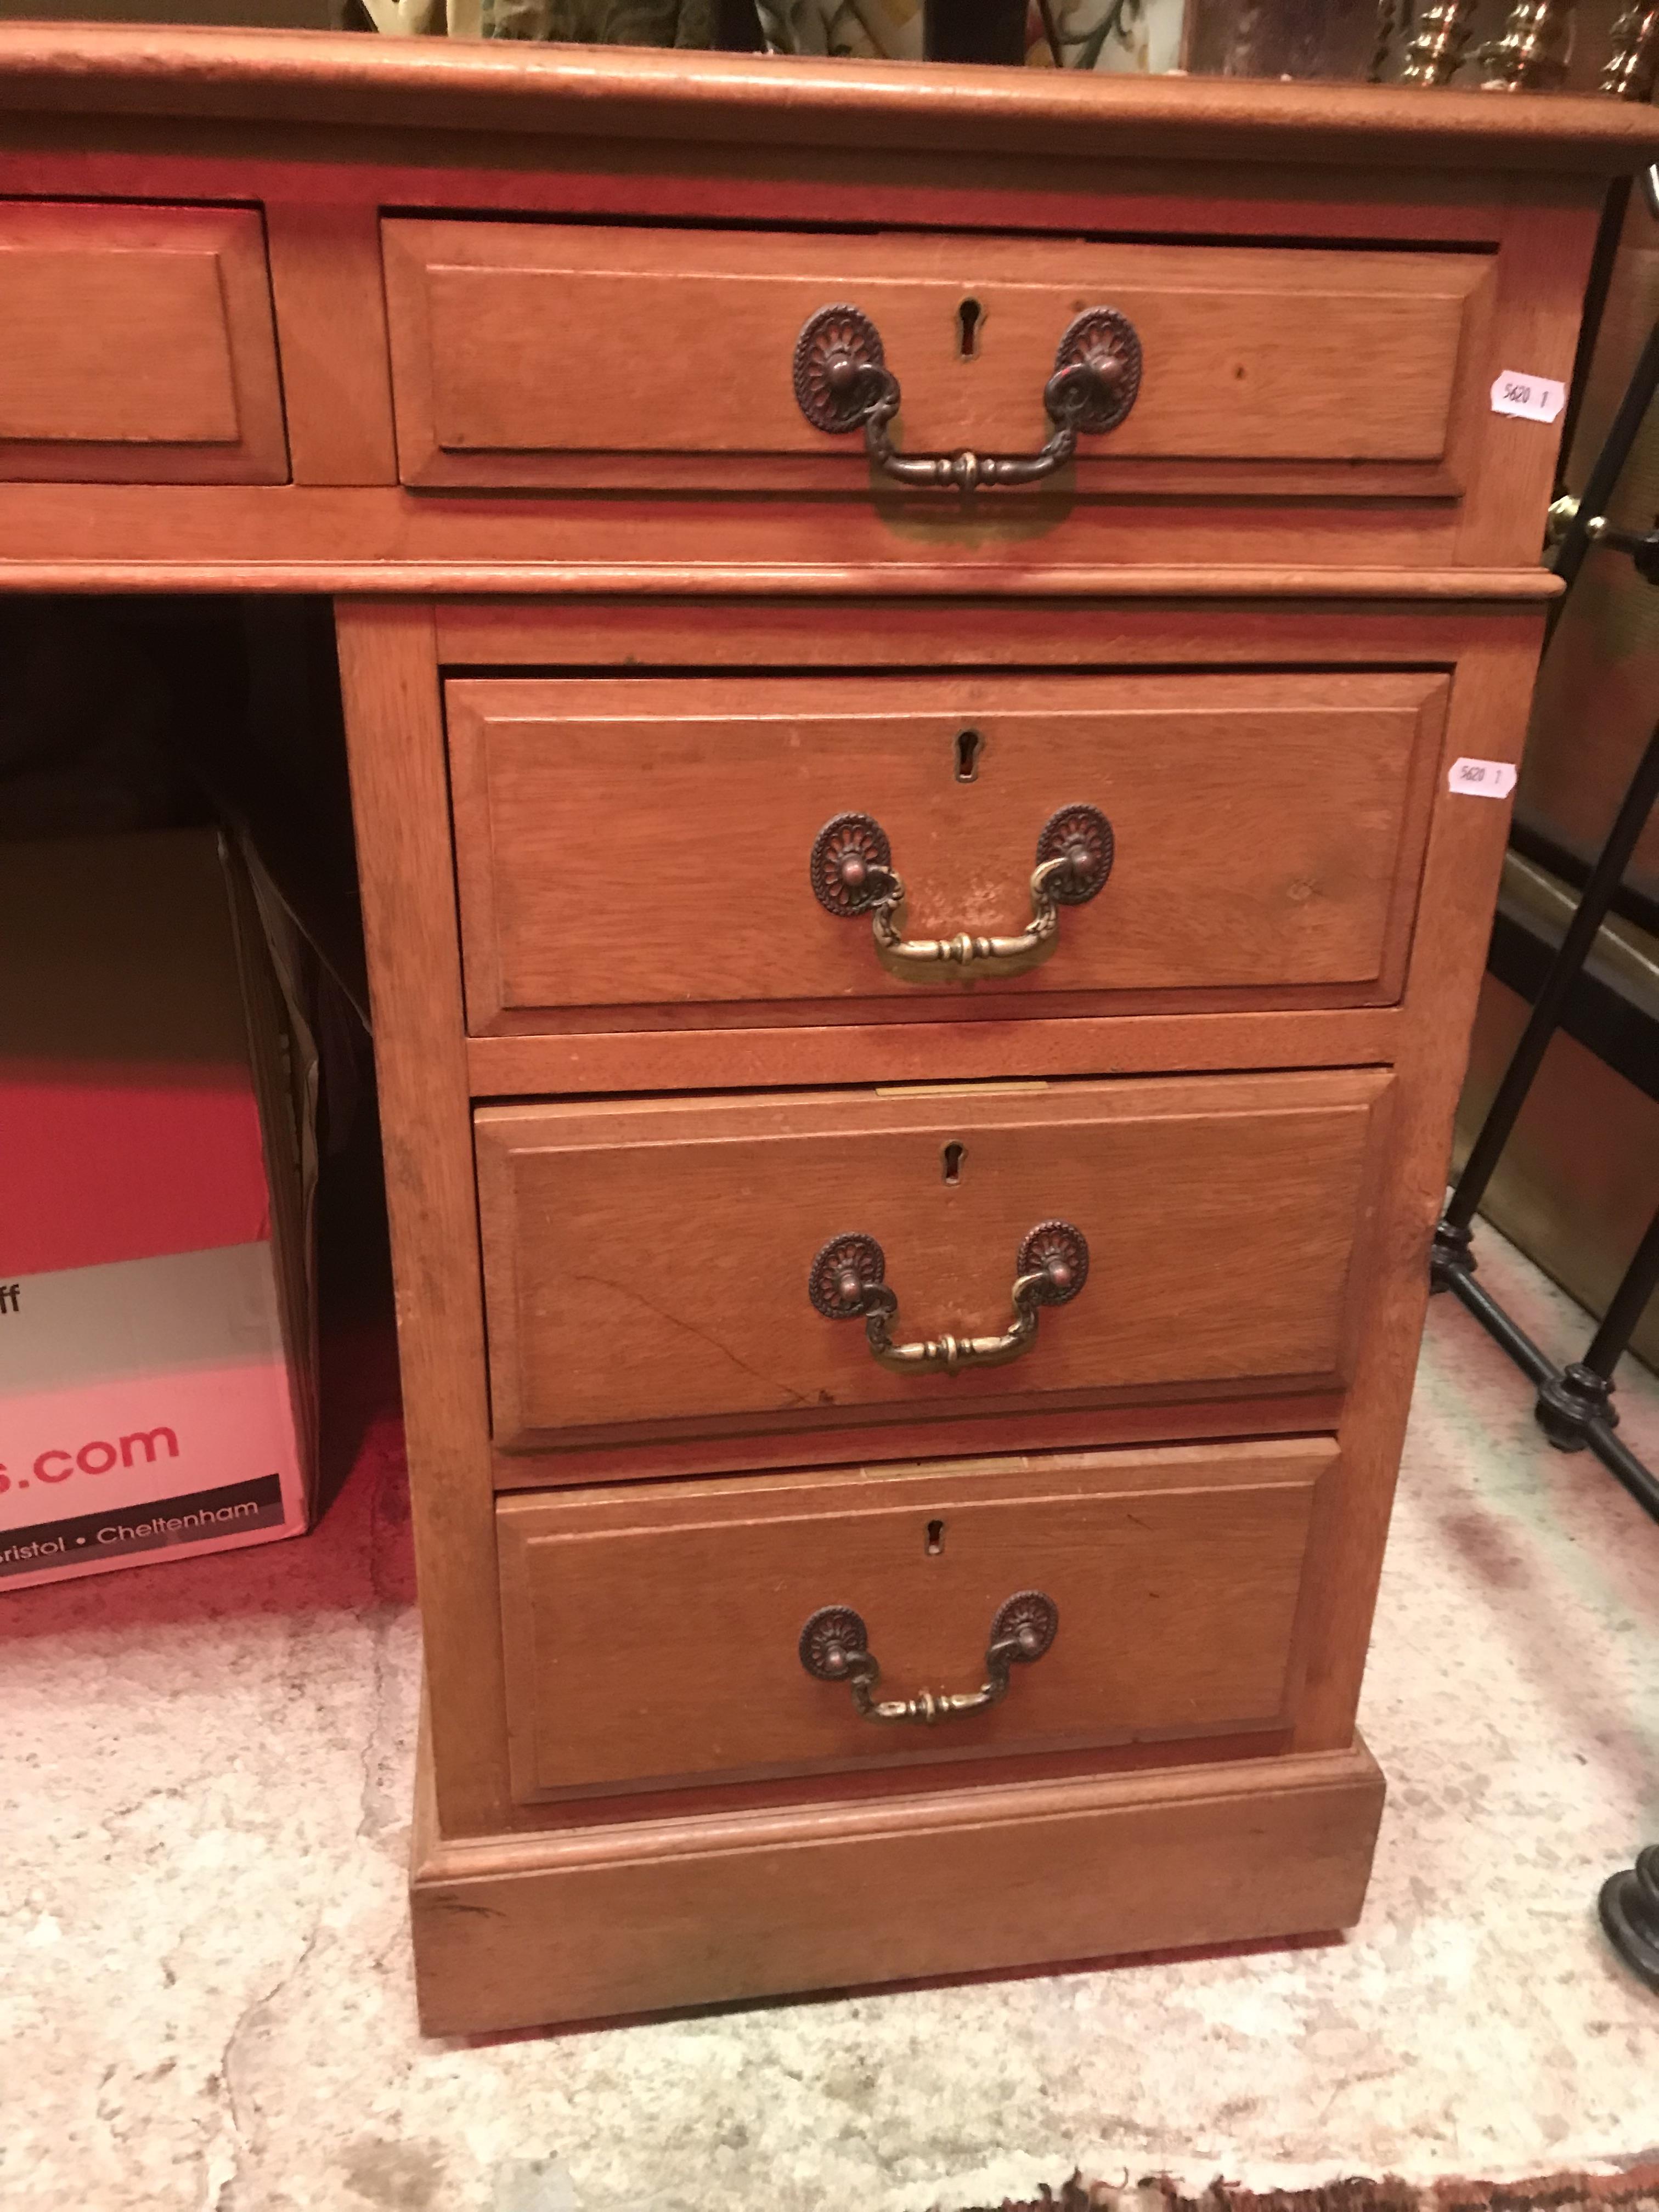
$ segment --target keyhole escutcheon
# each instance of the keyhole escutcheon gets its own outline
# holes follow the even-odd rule
[[[977,357],[984,313],[981,304],[976,298],[970,296],[962,300],[957,311],[958,349],[961,360],[970,360]]]
[[[927,1556],[934,1557],[940,1555],[944,1550],[945,1522],[942,1519],[932,1519],[927,1522],[925,1549]]]
[[[945,1144],[941,1151],[943,1181],[947,1186],[955,1187],[960,1182],[962,1163],[965,1155],[965,1146],[959,1141],[953,1140]]]
[[[975,728],[965,728],[959,732],[955,740],[955,780],[962,784],[976,781],[983,744],[981,733]]]

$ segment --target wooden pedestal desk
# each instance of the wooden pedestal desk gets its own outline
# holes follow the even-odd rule
[[[428,1690],[412,1896],[424,2021],[456,2032],[1342,1927],[1360,1911],[1383,1790],[1354,1723],[1460,1079],[1509,812],[1461,764],[1515,760],[1551,585],[1537,562],[1561,425],[1495,410],[1493,380],[1569,380],[1607,180],[1659,154],[1653,112],[1569,100],[262,34],[0,28],[0,582],[11,590],[312,592],[335,596],[383,1104]]]

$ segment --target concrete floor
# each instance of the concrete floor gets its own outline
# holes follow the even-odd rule
[[[1659,1530],[1589,1458],[1563,1459],[1540,1442],[1520,1378],[1455,1304],[1432,1309],[1363,1722],[1393,1785],[1362,1926],[1342,1944],[728,2013],[609,2032],[467,2045],[422,2042],[414,2026],[403,1895],[418,1661],[402,1468],[385,1358],[367,1343],[343,1396],[354,1474],[317,1535],[306,1541],[7,1596],[0,1762],[0,2203],[20,2212],[953,2212],[1083,2172],[1112,2180],[1165,2168],[1200,2186],[1218,2172],[1255,2187],[1358,2172],[1505,2177],[1659,2156],[1659,2003],[1612,1964],[1592,1918],[1601,1877],[1659,1833]],[[1482,1276],[1558,1352],[1583,1344],[1583,1318],[1488,1233]],[[1659,1463],[1659,1385],[1635,1371],[1620,1393],[1632,1442]]]

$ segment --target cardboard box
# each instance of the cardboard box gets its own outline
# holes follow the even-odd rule
[[[190,830],[0,847],[0,1591],[302,1533],[313,1498],[315,1356],[310,1218],[314,1174],[315,1054],[294,990],[281,911],[246,861],[215,830]]]

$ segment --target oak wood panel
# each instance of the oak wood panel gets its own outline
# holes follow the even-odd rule
[[[565,1008],[638,1008],[642,1026],[675,1018],[665,1002],[732,1003],[753,1018],[828,1000],[886,1000],[881,1012],[905,1021],[970,1003],[993,1018],[1066,994],[1066,1012],[1101,1012],[1120,992],[1154,1012],[1164,992],[1336,991],[1387,1000],[1400,991],[1447,684],[1432,675],[974,677],[927,678],[457,683],[447,690],[469,1019],[473,1032],[553,1026]],[[924,980],[892,977],[878,964],[867,917],[832,918],[813,897],[808,865],[817,830],[848,808],[878,819],[908,890],[907,934],[931,939],[1024,927],[1039,830],[1056,810],[1081,801],[1106,811],[1116,840],[1110,878],[1088,905],[1062,910],[1057,951],[1042,967],[1005,983],[940,968]],[[958,743],[971,730],[971,780],[963,780]],[[618,841],[643,864],[618,869]]]
[[[1450,1116],[1484,947],[1484,901],[1493,896],[1506,825],[1506,806],[1440,797],[1420,909],[1423,963],[1402,1015],[1363,1017],[1391,1024],[1384,1057],[1399,1059],[1405,1080],[1385,1190],[1405,1163],[1410,1196],[1389,1195],[1382,1207],[1366,1292],[1387,1322],[1364,1332],[1343,1425],[1344,1461],[1315,1527],[1316,1656],[1299,1710],[1304,1743],[1346,1742],[1357,1700],[1374,1589],[1426,1293],[1426,1250],[1449,1159]],[[1283,610],[1267,605],[1227,610],[1167,605],[1132,611],[1133,651],[1144,659],[1216,658],[1229,639],[1271,658],[1298,627],[1310,649],[1333,659],[1417,647],[1462,661],[1435,787],[1457,754],[1518,744],[1538,641],[1539,615],[1523,607],[1485,611],[1454,605]],[[602,605],[480,610],[451,610],[450,656],[462,645],[487,659],[581,659],[641,642],[635,615]],[[827,626],[810,610],[782,604],[733,611],[707,638],[709,657],[827,664],[858,652],[860,625]],[[972,635],[987,654],[1068,658],[1086,627],[1124,644],[1109,608],[1036,606],[973,610]],[[663,1469],[649,1449],[500,1461],[501,1480],[606,1480]],[[954,611],[922,604],[890,611],[894,642],[908,658],[944,649],[952,634]],[[1123,1024],[1127,1042],[1146,1036],[1152,1054],[1179,1053],[1181,1037],[1233,1030],[1221,1018]],[[988,1031],[981,1054],[969,1051],[934,1074],[1021,1073],[1002,1036]],[[665,659],[700,627],[691,606],[659,610]],[[1033,1439],[1006,1419],[990,1434],[975,1428],[975,1449],[999,1449]],[[675,1446],[674,1466],[720,1465],[718,1449]],[[1238,1063],[1272,1042],[1275,1024],[1252,1025]],[[473,1054],[528,1052],[518,1040],[473,1046]],[[1303,1016],[1304,1024],[1346,1023],[1355,1016]],[[948,1435],[914,1448],[949,1451]],[[851,1449],[872,1449],[876,1439],[860,1437]],[[1028,1049],[1037,1024],[1018,1033]]]
[[[1112,666],[1260,667],[1304,659],[1328,666],[1408,659],[1455,668],[1462,656],[1513,653],[1525,664],[1536,650],[1536,607],[1414,602],[1325,604],[1155,599],[1010,601],[849,602],[830,620],[818,605],[782,599],[728,602],[714,624],[700,601],[683,598],[641,608],[620,600],[440,602],[436,610],[440,654],[447,664],[592,665],[830,669],[867,667],[873,651],[896,666],[1068,666],[1094,657]],[[1401,1049],[1402,1014],[1389,1010],[1340,1011],[1304,1006],[1292,1013],[1168,1015],[1140,1012],[1097,1019],[930,1022],[694,1032],[657,1030],[474,1039],[468,1055],[477,1095],[833,1082],[848,1076],[884,1081],[1386,1061]],[[1443,948],[1419,939],[1419,954],[1432,969]],[[1480,738],[1467,723],[1461,749],[1479,750]],[[1437,793],[1443,781],[1444,755],[1430,779]]]
[[[1468,578],[1456,571],[1461,535],[1455,507],[1367,501],[1350,511],[1328,502],[1070,501],[1030,496],[965,520],[948,501],[830,502],[793,499],[502,497],[429,496],[392,487],[0,484],[0,588],[334,589],[349,592],[770,594],[793,591],[856,596],[1169,594],[1189,588],[1203,598],[1285,594],[1395,600],[1423,579],[1425,597],[1482,600],[1559,597],[1559,581],[1534,566],[1471,562]],[[1532,564],[1536,532],[1511,562]]]
[[[845,221],[1167,234],[1325,236],[1368,247],[1385,239],[1496,245],[1511,269],[1508,295],[1520,297],[1533,270],[1550,270],[1550,354],[1570,359],[1577,295],[1566,263],[1588,253],[1597,206],[1592,182],[1530,166],[1527,177],[1368,166],[1364,130],[1383,118],[1367,88],[1350,119],[1358,133],[1335,167],[1291,163],[1268,144],[1278,119],[1244,161],[1207,146],[1202,194],[1193,192],[1194,168],[1167,158],[1183,125],[1166,116],[1138,147],[1120,110],[1085,161],[1065,155],[1053,133],[1013,155],[990,150],[983,135],[943,165],[921,137],[862,150],[856,165],[786,135],[774,146],[745,119],[736,139],[697,135],[629,140],[623,102],[602,161],[580,134],[491,136],[487,168],[467,131],[400,129],[410,88],[388,88],[379,128],[344,128],[334,115],[338,83],[300,67],[271,106],[264,41],[246,52],[188,32],[176,64],[187,80],[209,40],[207,74],[232,104],[241,70],[257,119],[234,125],[167,115],[169,82],[155,53],[111,27],[64,52],[23,40],[22,77],[0,80],[0,179],[9,189],[296,198],[354,195],[360,219],[383,205],[453,207],[458,200],[542,212],[751,218],[757,190],[774,220],[820,221],[826,187]],[[119,558],[123,529],[138,522],[152,557],[165,558],[175,518],[145,504],[92,519],[61,567],[21,511],[0,512],[0,540],[48,556],[9,572],[15,588],[371,589],[386,584],[385,531],[370,507],[354,510],[366,553],[355,565],[342,560],[339,519],[323,525],[316,570],[246,560],[249,546],[278,550],[290,532],[283,507],[200,510],[192,517],[195,546],[224,545],[223,564],[179,562],[166,578]],[[1431,566],[1435,559],[1532,559],[1537,527],[1526,512],[1501,550],[1482,518],[1490,507],[1495,527],[1530,499],[1553,458],[1552,430],[1486,420],[1471,495],[1459,505],[1403,503],[1392,519],[1367,504],[1349,558]],[[1286,542],[1281,522],[1332,560],[1341,556],[1329,514],[1298,502],[1264,531],[1246,508],[1234,507],[1213,549],[1229,561]],[[1123,539],[1147,546],[1153,528],[1176,558],[1195,542],[1191,526],[1140,502],[1112,514]],[[50,83],[61,67],[82,99],[110,99],[94,133],[37,105],[36,64]],[[547,584],[548,571],[512,573],[476,567],[473,588]],[[438,533],[454,556],[471,520],[448,512]],[[1534,202],[1567,214],[1555,238],[1530,223]],[[407,588],[453,588],[452,582],[411,565]],[[590,580],[605,582],[605,564],[583,560]],[[677,573],[665,563],[654,582],[672,588]],[[1477,111],[1469,118],[1484,137],[1493,118]],[[323,104],[311,107],[299,89],[308,82]],[[524,516],[522,535],[550,544]],[[542,86],[555,104],[570,87]]]
[[[1499,367],[1567,374],[1602,174],[1659,152],[1651,110],[1353,88],[1158,83],[683,57],[0,25],[0,191],[79,200],[267,202],[301,483],[0,483],[0,584],[15,588],[355,589],[456,595],[444,609],[341,610],[385,1095],[441,1807],[423,1802],[416,1891],[422,1986],[433,2023],[479,2027],[1328,1924],[1358,1911],[1380,1787],[1351,1734],[1425,1294],[1425,1257],[1508,810],[1444,791],[1455,752],[1506,756],[1518,738],[1547,578],[1530,570],[1558,433],[1491,416],[1484,388]],[[1412,963],[1399,1007],[1075,1022],[969,1022],[627,1035],[464,1041],[436,660],[682,665],[834,669],[1013,659],[1074,669],[1112,649],[1146,665],[1393,662],[1454,672]],[[1043,1065],[1178,1067],[1183,1024],[1196,1054],[1380,1060],[1352,1229],[1337,1382],[1175,1382],[965,1402],[943,1385],[928,1419],[753,1413],[750,1434],[621,1443],[613,1426],[561,1453],[490,1454],[468,1115],[468,1083],[776,1085],[915,1073],[1030,1075]],[[1461,347],[1446,446],[1468,487],[1461,497],[1377,497],[1315,461],[1294,496],[1250,498],[1247,461],[1121,462],[1140,489],[961,507],[916,499],[527,495],[494,501],[395,487],[375,264],[379,212],[751,223],[757,206],[774,224],[1135,237],[1192,249],[1205,237],[1480,253],[1492,276]],[[947,1789],[906,1789],[894,1770],[682,1790],[516,1807],[508,1788],[492,1479],[612,1480],[705,1468],[726,1483],[772,1459],[1003,1445],[1096,1450],[1108,1440],[1328,1427],[1340,1417],[1340,1455],[1311,1492],[1306,1562],[1276,1724],[1182,1746],[1202,1772],[1126,1771],[1166,1744],[1027,1753],[1014,1787],[966,1760]],[[1139,1296],[1146,1268],[1102,1267],[1093,1283],[1043,1324],[1075,1322],[1097,1290]],[[1200,1328],[1216,1242],[1212,1208],[1183,1262]],[[464,595],[510,590],[544,602],[484,617]],[[329,411],[329,325],[339,331],[340,404]],[[1294,1226],[1296,1204],[1268,1182],[1262,1202]],[[625,1261],[659,1264],[652,1220]],[[1212,1762],[1229,1741],[1251,1746],[1230,1777]],[[1270,1268],[1250,1297],[1285,1294]]]
[[[275,201],[315,190],[326,172],[328,193],[378,217],[382,209],[446,216],[455,210],[565,219],[752,222],[757,204],[769,223],[817,227],[831,176],[839,225],[1133,238],[1290,239],[1369,247],[1444,243],[1472,250],[1499,246],[1510,213],[1541,187],[1571,190],[1591,210],[1601,188],[1595,177],[1440,169],[1428,174],[1359,160],[1337,169],[1287,161],[1206,162],[1204,194],[1194,197],[1193,165],[1159,151],[1079,162],[1045,148],[1013,154],[959,148],[947,164],[918,147],[869,148],[853,167],[834,154],[762,141],[610,141],[602,164],[580,137],[507,131],[492,137],[484,164],[475,137],[443,128],[412,137],[393,126],[353,129],[317,118],[242,125],[137,113],[100,118],[93,134],[50,113],[7,106],[0,79],[0,190],[38,196]]]
[[[860,489],[870,475],[859,437],[829,439],[800,414],[790,380],[796,334],[819,307],[846,301],[872,317],[904,395],[895,436],[904,450],[1036,450],[1049,430],[1041,401],[1061,334],[1082,307],[1112,305],[1130,317],[1146,349],[1139,398],[1121,426],[1079,445],[1079,484],[1120,486],[1124,465],[1151,461],[1275,463],[1259,489],[1295,489],[1297,463],[1419,465],[1402,489],[1443,495],[1462,487],[1446,437],[1460,350],[1494,270],[1489,255],[1336,252],[1297,246],[1183,246],[998,239],[647,230],[398,219],[383,226],[401,471],[411,484],[492,486],[594,482],[590,455],[641,456],[637,481],[660,485],[665,459],[703,462],[676,480],[733,489],[777,489],[781,480]],[[663,377],[662,348],[676,331],[740,374]],[[1390,489],[1390,473],[1347,470],[1336,482],[1351,495]],[[957,310],[965,298],[980,308],[972,356],[963,358]],[[773,462],[799,456],[811,473],[782,480]]]
[[[988,1969],[1083,1962],[1121,1954],[1335,1930],[1359,1917],[1384,1796],[1382,1775],[1358,1741],[1338,1753],[1125,1775],[928,1791],[866,1802],[617,1826],[456,1846],[437,1838],[426,1764],[418,1789],[411,1894],[422,2024],[430,2035],[504,2028]]]
[[[504,1705],[475,1194],[469,1144],[457,924],[448,880],[448,830],[444,749],[429,608],[417,604],[341,602],[335,611],[371,1000],[398,1331],[403,1403],[439,1801],[446,1834],[489,1832],[508,1817]]]
[[[276,483],[288,477],[287,456],[262,224],[255,210],[0,201],[0,478]]]
[[[1429,1253],[1449,1171],[1453,1117],[1464,1070],[1508,829],[1510,802],[1475,799],[1444,788],[1449,763],[1462,754],[1513,761],[1522,741],[1541,626],[1535,620],[1507,644],[1496,634],[1470,645],[1458,667],[1437,775],[1439,791],[1419,901],[1418,931],[1425,955],[1412,985],[1411,1018],[1402,1036],[1380,1164],[1377,1233],[1365,1243],[1359,1291],[1367,1315],[1341,1419],[1341,1462],[1317,1501],[1310,1560],[1306,1676],[1297,1693],[1297,1742],[1306,1749],[1346,1743],[1354,1723],[1429,1291]]]
[[[0,590],[15,592],[204,593],[302,592],[361,596],[520,594],[539,588],[550,600],[608,594],[653,599],[690,592],[720,600],[744,592],[812,599],[879,592],[893,599],[937,597],[959,585],[968,599],[995,590],[1012,599],[1112,595],[1165,597],[1190,577],[1195,599],[1260,598],[1396,601],[1403,583],[1398,569],[1334,569],[1316,573],[1280,568],[1114,570],[1054,567],[1002,577],[987,568],[888,568],[878,563],[840,568],[810,564],[684,565],[575,563],[546,569],[531,563],[405,558],[341,560],[325,553],[330,520],[325,507],[255,505],[235,515],[224,509],[199,517],[163,517],[165,543],[178,544],[198,538],[206,549],[200,558],[147,560],[128,550],[112,556],[61,550],[69,535],[51,530],[52,547],[44,557],[0,558]],[[1402,579],[1408,588],[1423,588],[1425,602],[1529,603],[1559,597],[1559,581],[1543,571],[1430,571]],[[239,532],[269,534],[298,549],[294,558],[252,559],[234,550]],[[101,516],[119,533],[143,520],[132,507],[108,514],[94,501],[72,520],[96,531]],[[25,531],[40,544],[43,516],[38,508],[24,518]],[[8,516],[7,486],[0,484],[0,526]]]
[[[819,1087],[847,1079],[888,1083],[1377,1064],[1394,1058],[1402,1018],[1397,1008],[1306,1009],[1261,1013],[1150,1014],[1008,1021],[902,1021],[885,1024],[608,1031],[468,1040],[469,1079],[476,1098],[771,1086]]]
[[[1217,667],[1451,665],[1469,644],[1509,641],[1523,658],[1533,651],[1538,601],[1559,596],[1559,581],[1542,570],[1515,571],[1478,591],[1474,571],[1441,575],[1280,570],[1274,590],[1250,589],[1241,571],[1205,567],[1186,572],[1138,568],[1093,578],[1088,591],[1047,598],[1000,589],[994,595],[840,597],[835,621],[808,597],[783,592],[726,599],[715,622],[701,595],[657,596],[645,607],[616,596],[441,598],[433,608],[440,660],[449,669],[584,668],[603,675],[657,670],[938,668]],[[1346,603],[1331,605],[1319,586],[1340,581],[1350,586]]]
[[[1559,179],[1550,179],[1536,198],[1511,210],[1498,269],[1496,297],[1484,326],[1484,352],[1474,354],[1455,409],[1453,441],[1472,455],[1473,495],[1463,502],[1461,558],[1490,557],[1499,547],[1518,557],[1541,532],[1540,520],[1553,489],[1565,415],[1552,425],[1498,415],[1491,409],[1491,386],[1502,373],[1516,371],[1571,384],[1595,235],[1581,199]]]
[[[1193,1450],[946,1464],[903,1474],[869,1468],[836,1475],[656,1486],[627,1496],[587,1492],[509,1498],[499,1509],[509,1725],[515,1792],[520,1798],[674,1781],[1003,1754],[1152,1735],[1211,1735],[1280,1723],[1313,1489],[1336,1456],[1328,1439]],[[1041,1660],[1018,1668],[1001,1704],[927,1729],[861,1719],[845,1685],[817,1681],[799,1663],[796,1646],[805,1620],[825,1603],[851,1604],[866,1621],[886,1698],[979,1686],[992,1620],[1007,1598],[1040,1589],[1059,1607],[1060,1632]],[[603,1620],[603,1657],[591,1639]]]
[[[279,317],[283,369],[294,479],[297,484],[389,484],[396,480],[389,358],[381,283],[377,210],[359,199],[302,197],[288,177],[264,203],[271,283]]]
[[[1659,155],[1659,119],[1642,106],[1577,96],[1497,100],[1452,89],[1428,102],[1413,88],[1042,71],[1036,81],[970,67],[892,64],[628,49],[498,52],[490,42],[340,40],[336,33],[25,21],[0,25],[0,79],[15,112],[398,125],[406,131],[534,131],[552,137],[651,138],[819,148],[979,149],[1091,159],[1109,156],[1237,161],[1398,164],[1406,173],[1479,167],[1627,174]]]
[[[1027,1450],[1054,1451],[1334,1431],[1341,1414],[1343,1393],[1335,1388],[1247,1397],[1187,1387],[1127,1396],[1106,1392],[1082,1412],[1030,1400],[1019,1413],[953,1412],[947,1403],[933,1419],[908,1420],[897,1431],[885,1417],[836,1429],[830,1444],[819,1430],[786,1431],[773,1423],[753,1422],[747,1428],[688,1423],[688,1429],[718,1427],[718,1433],[664,1437],[659,1427],[641,1425],[633,1442],[562,1444],[544,1450],[498,1450],[494,1460],[497,1491],[501,1493],[818,1467],[831,1456],[837,1466],[876,1461],[899,1447],[908,1457],[959,1458],[969,1453],[993,1455]]]
[[[1021,1783],[1059,1782],[1138,1774],[1170,1766],[1172,1755],[1182,1768],[1247,1761],[1258,1766],[1283,1757],[1290,1749],[1290,1730],[1282,1725],[1255,1728],[1231,1734],[1182,1737],[1175,1749],[1164,1739],[1022,1753],[1017,1770],[1011,1770],[1000,1755],[951,1760],[947,1776],[918,1776],[913,1765],[882,1765],[839,1771],[833,1778],[833,1796],[842,1805],[866,1804],[914,1793],[920,1778],[928,1785],[945,1780],[953,1788],[1006,1782],[1016,1772]],[[724,1778],[607,1794],[568,1794],[513,1808],[512,1824],[494,1838],[459,1838],[455,1841],[512,1849],[515,1839],[613,1827],[620,1818],[642,1822],[714,1816],[722,1823],[743,1813],[774,1813],[806,1805],[821,1805],[828,1793],[825,1776],[807,1773],[746,1781]],[[417,1729],[428,1726],[425,1684]]]
[[[1367,1181],[1372,1115],[1389,1079],[1366,1072],[931,1091],[485,1108],[476,1117],[495,1435],[507,1447],[583,1436],[620,1422],[824,1428],[881,1413],[891,1420],[1166,1388],[1340,1382],[1349,1355],[1346,1280]],[[1028,1230],[1052,1216],[1075,1222],[1096,1255],[1091,1279],[1073,1302],[1044,1312],[1035,1346],[1006,1369],[897,1375],[872,1360],[860,1322],[826,1320],[808,1302],[807,1272],[821,1244],[854,1228],[879,1239],[900,1304],[895,1340],[1005,1328],[1018,1249]],[[955,1185],[945,1180],[944,1146],[965,1146]]]

